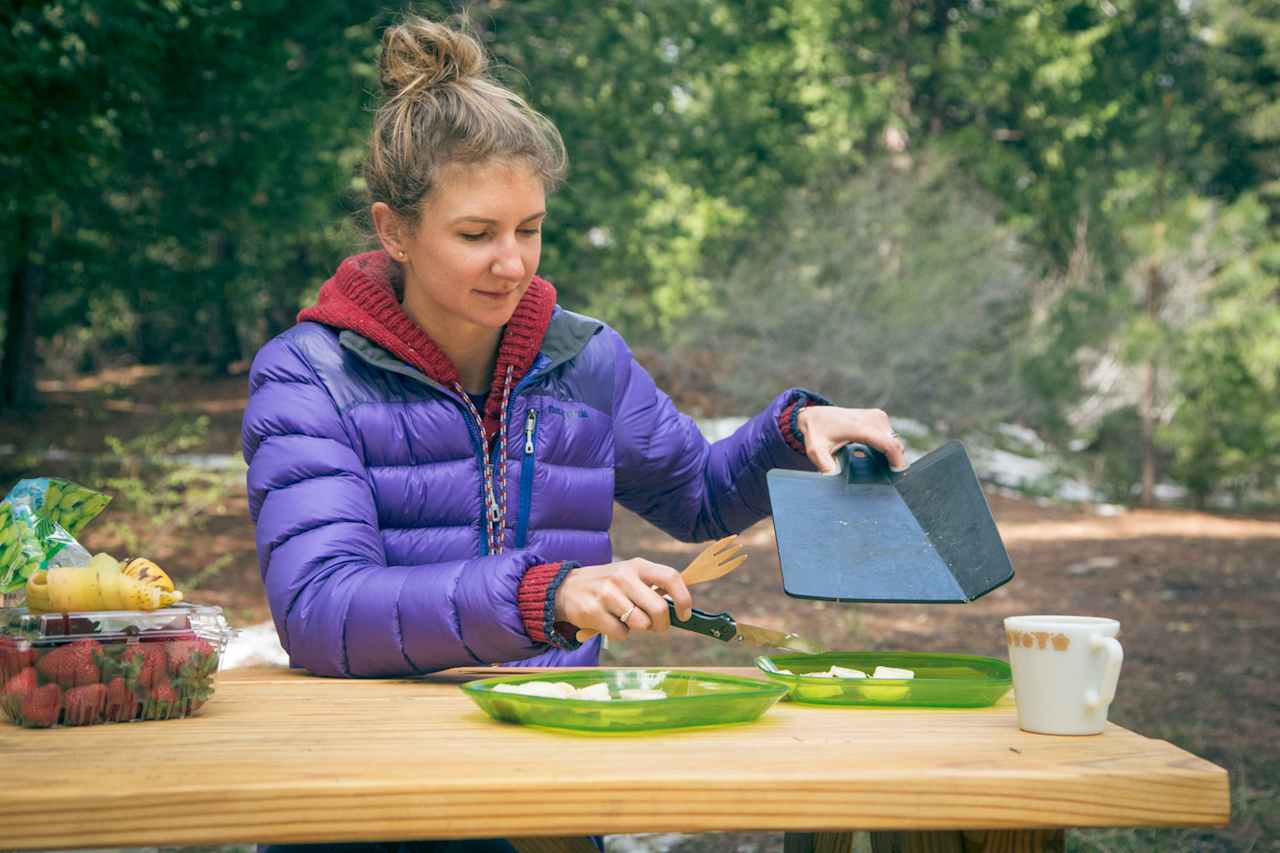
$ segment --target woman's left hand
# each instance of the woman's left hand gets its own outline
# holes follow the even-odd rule
[[[892,428],[888,414],[879,409],[852,409],[833,406],[810,405],[803,408],[797,416],[797,425],[803,436],[807,456],[823,474],[836,474],[841,469],[833,454],[840,448],[849,443],[863,443],[884,453],[893,471],[904,471],[908,466],[904,444]]]

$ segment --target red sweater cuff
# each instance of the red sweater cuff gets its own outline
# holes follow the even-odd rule
[[[537,643],[545,643],[549,642],[545,629],[545,617],[548,604],[548,590],[562,567],[562,562],[556,562],[536,565],[525,571],[518,590],[518,605],[528,636]]]
[[[806,452],[803,434],[799,430],[797,424],[797,418],[799,411],[812,402],[806,397],[799,397],[782,409],[778,417],[778,425],[786,443],[795,451],[802,454]]]

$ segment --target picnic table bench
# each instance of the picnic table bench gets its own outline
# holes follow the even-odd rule
[[[1012,699],[976,710],[824,708],[781,702],[752,724],[640,735],[581,735],[492,722],[455,685],[473,674],[457,670],[422,679],[344,680],[318,678],[279,667],[222,672],[214,698],[195,716],[182,720],[39,730],[0,724],[0,762],[9,772],[0,800],[4,848],[27,849],[484,837],[507,836],[525,853],[591,850],[586,834],[728,831],[785,831],[787,853],[848,851],[856,830],[869,830],[874,851],[1061,850],[1064,827],[1225,825],[1229,816],[1228,778],[1225,770],[1169,744],[1113,725],[1095,737],[1051,737],[1019,731]],[[755,670],[699,668],[703,670],[757,676]]]

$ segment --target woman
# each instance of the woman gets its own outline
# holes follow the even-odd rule
[[[484,50],[471,36],[437,23],[411,17],[384,34],[380,74],[386,100],[377,114],[365,171],[380,249],[346,259],[294,327],[268,343],[253,362],[243,436],[260,565],[276,627],[293,664],[323,676],[395,676],[469,664],[590,665],[598,661],[599,640],[575,641],[581,627],[621,641],[632,631],[664,631],[669,625],[664,593],[687,619],[693,599],[674,568],[640,560],[613,561],[608,533],[614,499],[683,541],[705,540],[741,531],[770,511],[764,474],[773,467],[835,469],[832,452],[852,440],[878,447],[896,468],[905,467],[904,451],[883,411],[836,408],[800,389],[787,390],[730,437],[710,445],[634,359],[622,338],[604,323],[558,307],[553,285],[536,276],[547,196],[565,174],[564,145],[552,124],[486,75]]]

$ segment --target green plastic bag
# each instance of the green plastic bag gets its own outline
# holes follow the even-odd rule
[[[24,589],[28,578],[37,571],[64,565],[84,565],[91,556],[74,537],[110,503],[111,497],[65,480],[46,478],[20,480],[0,502],[0,593],[11,593]]]

